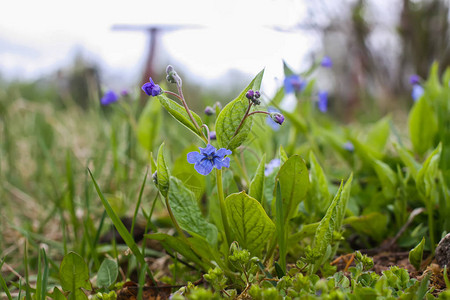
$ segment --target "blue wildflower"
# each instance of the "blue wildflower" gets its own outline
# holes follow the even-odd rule
[[[328,92],[324,91],[320,91],[318,94],[318,106],[319,110],[323,113],[327,112],[328,106]]]
[[[279,128],[282,122],[280,123],[276,122],[276,120],[272,116],[275,114],[280,114],[281,115],[279,110],[273,107],[269,107],[267,111],[271,114],[266,117],[266,123],[274,130],[276,131],[280,129]],[[283,122],[284,120],[284,115],[283,117]]]
[[[420,77],[416,74],[414,74],[410,76],[409,81],[411,85],[415,85],[420,83]]]
[[[213,107],[209,106],[207,106],[204,111],[204,112],[207,116],[211,116],[215,113],[215,109]]]
[[[142,90],[149,96],[157,96],[161,94],[162,92],[162,91],[161,87],[157,84],[154,83],[151,77],[149,78],[149,82],[145,83],[142,87]]]
[[[289,76],[284,79],[284,83],[285,93],[288,94],[290,93],[302,91],[306,86],[307,83],[306,80],[302,80],[300,76],[294,74]]]
[[[343,145],[343,147],[344,149],[350,152],[353,152],[354,150],[354,146],[352,142],[348,141]]]
[[[327,68],[331,68],[333,64],[333,63],[330,57],[329,56],[325,56],[325,58],[324,56],[321,62],[321,66]]]
[[[102,105],[108,105],[117,101],[118,101],[119,97],[118,96],[114,91],[110,90],[108,90],[101,99],[100,101]]]
[[[424,94],[424,90],[422,86],[418,84],[414,84],[416,85],[413,85],[412,93],[412,97],[414,101],[416,101]]]
[[[224,156],[228,155],[232,155],[232,151],[224,148],[217,150],[212,145],[208,144],[205,148],[199,148],[201,152],[191,152],[187,154],[187,161],[192,164],[195,164],[194,167],[197,172],[202,175],[208,175],[212,170],[215,166],[218,170],[224,167],[228,168],[230,164],[230,158]]]
[[[275,169],[279,167],[281,163],[281,160],[278,158],[276,158],[272,160],[265,166],[264,174],[266,177],[270,175],[274,170]]]

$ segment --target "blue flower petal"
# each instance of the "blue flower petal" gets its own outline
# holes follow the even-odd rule
[[[231,155],[232,153],[232,151],[225,148],[219,148],[221,149],[217,150],[215,156],[220,157],[222,159],[227,155]]]
[[[216,148],[210,144],[209,144],[204,148],[200,148],[200,153],[207,156],[213,155],[216,151]]]
[[[212,170],[214,166],[212,162],[210,160],[206,159],[205,159],[195,163],[194,167],[197,172],[202,175],[208,175]]]
[[[192,164],[199,162],[204,156],[198,152],[191,152],[187,154],[187,161]]]
[[[221,169],[223,167],[229,168],[230,162],[230,158],[228,157],[221,159],[215,157],[214,160],[214,164],[217,169]]]

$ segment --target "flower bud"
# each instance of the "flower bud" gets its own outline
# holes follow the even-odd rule
[[[272,120],[278,124],[280,124],[281,125],[284,121],[284,116],[282,114],[278,113],[271,113],[270,116]]]
[[[255,92],[252,90],[248,90],[246,94],[246,97],[250,100],[252,100],[254,98]]]
[[[258,97],[259,99],[261,95],[259,91],[255,91],[254,94],[254,98],[258,99]]]
[[[204,111],[204,113],[208,116],[210,116],[214,114],[215,112],[214,108],[210,106],[207,106]]]
[[[157,172],[156,170],[152,175],[152,179],[155,185],[158,185],[158,181]]]

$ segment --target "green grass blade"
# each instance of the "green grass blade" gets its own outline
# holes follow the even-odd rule
[[[106,198],[105,198],[98,185],[89,168],[88,167],[88,171],[95,186],[95,188],[109,217],[110,217],[113,223],[120,235],[131,250],[134,254],[139,263],[143,266],[147,266],[144,257],[137,246],[133,238],[128,231],[125,226],[117,215],[112,208]],[[147,268],[147,272],[150,278],[154,281],[151,271]]]
[[[138,213],[142,198],[143,193],[147,178],[148,174],[148,168],[147,168],[142,185],[141,186],[137,203],[135,209],[132,221],[132,225],[131,228],[130,233],[133,234],[137,215]]]
[[[276,232],[277,232],[279,248],[280,264],[279,264],[283,272],[286,273],[286,247],[287,249],[286,241],[285,224],[284,219],[284,215],[282,199],[280,183],[277,180],[276,195]]]
[[[5,281],[3,277],[0,272],[0,285],[6,294],[9,300],[12,300],[12,297],[7,286]],[[5,259],[3,259],[0,264],[0,271],[5,261]]]

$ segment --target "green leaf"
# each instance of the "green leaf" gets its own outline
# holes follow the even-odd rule
[[[192,164],[189,164],[187,160],[187,155],[189,152],[198,151],[199,150],[198,146],[192,145],[183,150],[175,161],[173,167],[171,175],[181,180],[185,186],[195,194],[197,201],[203,196],[206,186],[205,176],[193,171]]]
[[[309,190],[309,197],[306,198],[305,203],[305,207],[309,213],[316,212],[320,212],[325,210],[323,208],[328,206],[331,197],[328,188],[328,182],[324,172],[322,168],[318,162],[313,152],[311,150],[310,155],[310,169],[311,187]]]
[[[57,300],[67,300],[67,299],[61,291],[61,290],[56,287],[54,287],[52,295],[52,299]]]
[[[189,261],[193,262],[200,266],[205,270],[209,269],[209,265],[203,262],[183,239],[169,235],[161,233],[156,233],[154,234],[146,234],[145,237],[149,239],[160,241],[164,248],[168,251],[174,250],[183,256]]]
[[[427,101],[426,97],[422,97],[415,102],[415,103],[409,114],[409,130],[411,141],[413,145],[414,150],[420,155],[424,154],[427,150],[433,146],[436,134],[438,129],[437,125],[437,121],[432,107]]]
[[[272,235],[275,230],[275,226],[270,218],[268,217],[260,203],[255,199],[249,196],[244,191],[239,193],[231,194],[225,200],[225,204],[230,226],[231,227],[236,239],[242,248],[249,250],[252,254],[258,256],[261,252],[262,249]]]
[[[80,288],[91,289],[91,285],[89,279],[89,272],[88,267],[83,258],[74,252],[70,252],[66,255],[65,255],[60,265],[59,274],[61,286],[63,290],[73,292]]]
[[[351,173],[351,174],[344,185],[341,195],[341,199],[339,204],[338,205],[338,213],[336,221],[336,230],[340,230],[341,228],[347,207],[348,202],[350,198],[350,195],[353,177],[353,173]]]
[[[88,298],[82,289],[78,289],[73,292],[70,293],[68,297],[68,300],[88,300]]]
[[[249,106],[249,101],[246,97],[247,91],[251,89],[259,91],[264,71],[263,69],[242,92],[238,97],[226,105],[221,111],[216,121],[215,128],[217,137],[217,141],[220,147],[228,149],[233,150],[242,144],[247,138],[251,130],[253,120],[252,117],[247,117],[236,136],[235,133]]]
[[[260,162],[253,178],[250,184],[249,191],[249,196],[250,196],[256,199],[261,203],[262,203],[264,191],[264,183],[265,177],[264,173],[265,169],[266,155],[264,154]]]
[[[94,184],[96,190],[101,200],[106,212],[113,223],[115,227],[126,244],[131,250],[136,257],[137,261],[142,265],[146,265],[144,257],[137,246],[133,238],[125,226],[117,215],[112,208],[108,201],[104,196],[90,170],[89,168],[88,171]],[[152,280],[154,279],[148,267],[147,269],[147,273]]]
[[[402,146],[396,143],[393,144],[399,155],[401,160],[408,169],[410,173],[414,180],[416,180],[417,174],[421,166],[415,159],[413,155],[407,150]]]
[[[325,215],[320,222],[318,227],[317,227],[314,239],[314,251],[320,259],[319,265],[329,257],[326,257],[327,247],[332,244],[333,233],[336,228],[336,223],[340,209],[341,196],[343,187],[343,181],[341,184]]]
[[[164,155],[164,144],[163,142],[159,148],[157,158],[157,182],[158,188],[161,193],[164,197],[166,197],[169,189],[169,180],[170,174],[167,167]]]
[[[386,144],[388,140],[390,132],[390,116],[383,118],[375,123],[371,128],[367,134],[365,145],[373,150],[378,151],[376,152],[382,153],[385,149]]]
[[[184,107],[166,96],[166,95],[162,94],[156,97],[160,103],[174,118],[187,128],[193,132],[200,137],[202,136],[201,131],[200,133],[192,122]],[[200,126],[204,123],[199,116],[195,112],[191,111],[193,117],[199,126]]]
[[[217,245],[217,240],[218,232],[216,226],[206,221],[199,208],[194,194],[178,179],[172,176],[170,178],[170,188],[168,194],[168,200],[174,216],[180,227],[190,233],[194,233],[205,238],[209,242],[213,245]]]
[[[137,128],[137,138],[140,144],[148,151],[152,151],[154,141],[158,134],[161,123],[161,106],[159,101],[148,101],[144,109],[139,117]]]
[[[387,228],[388,220],[387,216],[378,212],[373,212],[366,215],[358,216],[351,216],[344,220],[344,224],[350,224],[354,229],[360,233],[365,234],[373,238],[378,241],[381,241],[384,237]]]
[[[288,156],[282,145],[280,145],[279,150],[281,164],[283,164],[288,160]]]
[[[419,171],[417,175],[416,182],[416,186],[418,190],[425,198],[425,199],[429,199],[432,191],[435,190],[436,183],[436,179],[438,176],[439,168],[439,164],[441,149],[442,149],[440,144],[428,157],[425,161],[422,167]]]
[[[309,174],[304,160],[299,155],[292,155],[281,167],[277,175],[277,179],[280,183],[284,210],[286,212],[285,216],[285,223],[292,217],[296,215],[300,203],[305,197],[308,191],[310,183],[309,182]]]
[[[105,259],[100,266],[100,267],[97,274],[97,285],[100,287],[104,287],[106,288],[110,286],[116,281],[118,274],[118,266],[116,261],[109,259]]]
[[[372,167],[373,167],[380,181],[382,189],[383,194],[386,199],[392,199],[396,196],[397,186],[398,181],[397,178],[397,174],[385,163],[377,159],[373,159],[372,163]]]
[[[415,268],[418,272],[420,270],[421,262],[422,264],[423,253],[425,242],[425,237],[423,237],[420,243],[414,248],[409,252],[409,261]]]

